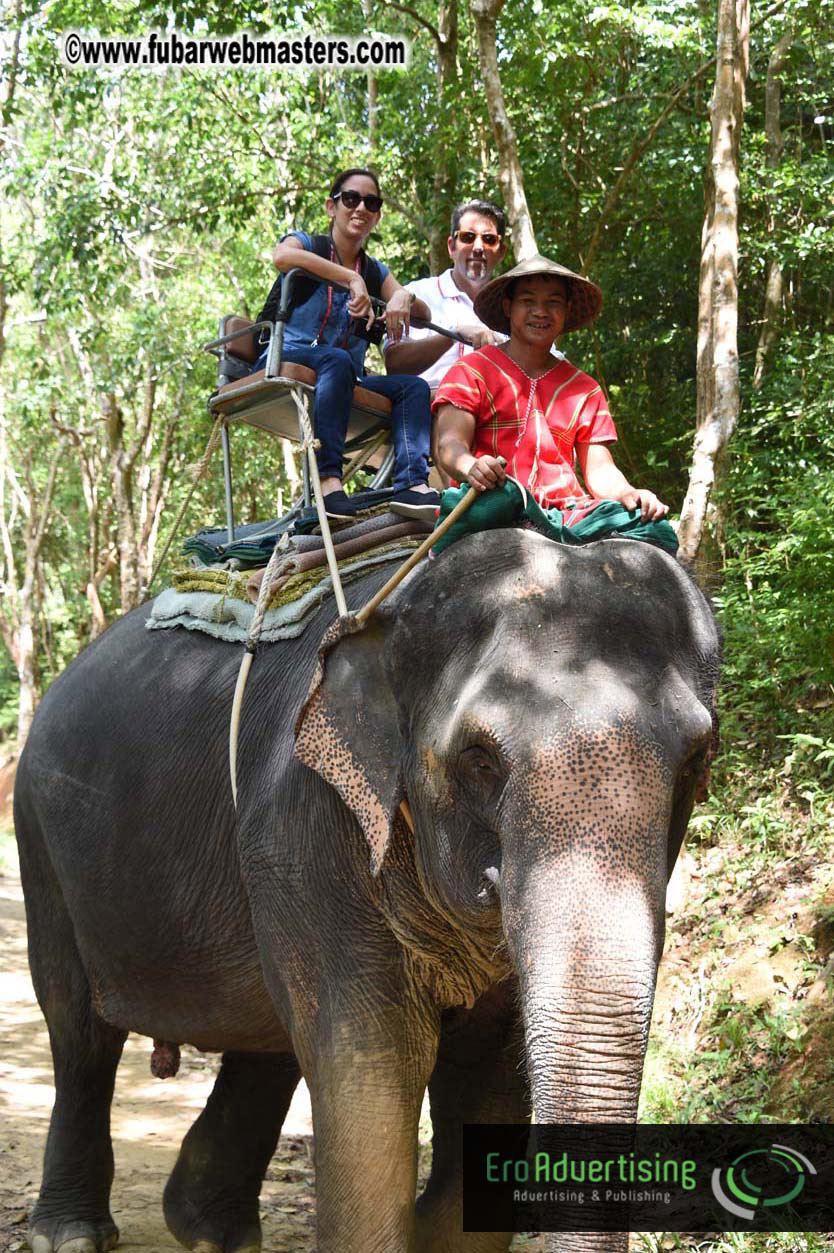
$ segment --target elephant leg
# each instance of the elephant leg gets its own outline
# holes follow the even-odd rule
[[[205,1107],[185,1137],[178,1158],[165,1189],[163,1202],[166,1225],[183,1246],[205,1253],[250,1253],[261,1248],[259,1197],[265,1172],[275,1149],[282,1124],[301,1074],[294,1055],[224,1053],[215,1085]]]
[[[416,1189],[416,1155],[420,1105],[436,1051],[436,1021],[415,1023],[403,1009],[373,1004],[347,1028],[343,1023],[330,1029],[326,1042],[320,1033],[312,1054],[301,1058],[311,1095],[316,1150],[317,1253],[415,1253],[414,1200]]]
[[[110,1026],[95,1011],[91,987],[77,947],[74,930],[51,866],[34,825],[26,831],[27,840],[21,839],[25,823],[18,814],[22,877],[26,891],[30,965],[34,988],[48,1027],[54,1068],[55,1098],[45,1150],[41,1189],[30,1219],[28,1237],[33,1253],[104,1253],[115,1246],[120,1235],[108,1207],[115,1166],[110,1131],[110,1111],[116,1072],[127,1032]]]
[[[431,1175],[417,1203],[417,1253],[506,1253],[512,1240],[511,1233],[464,1233],[462,1209],[462,1125],[466,1123],[522,1123],[529,1120],[529,1097],[519,1063],[522,1045],[514,984],[503,984],[487,990],[471,1010],[453,1010],[444,1015],[436,1065],[429,1086],[433,1135]]]

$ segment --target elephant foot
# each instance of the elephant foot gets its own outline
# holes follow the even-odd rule
[[[262,1240],[257,1200],[233,1202],[228,1196],[222,1198],[181,1192],[170,1181],[165,1191],[163,1205],[166,1225],[178,1242],[194,1253],[260,1253]]]
[[[512,1233],[463,1232],[459,1198],[455,1196],[428,1196],[424,1193],[417,1201],[416,1238],[417,1253],[507,1253],[512,1240]]]
[[[206,1240],[201,1239],[192,1245],[192,1253],[225,1253],[223,1246]],[[259,1253],[260,1247],[260,1237],[257,1244],[235,1249],[235,1253]]]
[[[225,1052],[215,1085],[204,1110],[188,1132],[164,1192],[163,1209],[166,1223],[174,1238],[194,1253],[258,1253],[261,1246],[259,1196],[263,1178],[276,1146],[278,1134],[301,1073],[293,1055],[252,1054]]]
[[[98,1223],[76,1220],[71,1221],[55,1219],[37,1221],[27,1234],[27,1240],[32,1253],[107,1253],[118,1244],[119,1231],[111,1219]]]

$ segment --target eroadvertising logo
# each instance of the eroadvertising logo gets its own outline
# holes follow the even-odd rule
[[[834,1129],[833,1125],[603,1125],[466,1126],[464,1130],[463,1210],[466,1231],[605,1231],[722,1233],[739,1231],[834,1232]]]
[[[732,1214],[745,1219],[755,1219],[757,1206],[773,1208],[790,1204],[803,1191],[808,1175],[817,1175],[817,1170],[809,1159],[797,1150],[774,1142],[768,1149],[757,1148],[739,1154],[724,1171],[717,1167],[712,1172],[711,1185],[713,1193],[722,1206]],[[756,1169],[764,1169],[767,1175],[776,1174],[775,1187],[781,1190],[778,1195],[765,1195],[765,1186],[756,1179]]]

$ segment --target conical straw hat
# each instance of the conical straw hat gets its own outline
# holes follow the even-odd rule
[[[601,290],[596,284],[561,265],[537,254],[487,284],[479,293],[474,302],[474,312],[483,323],[492,329],[506,334],[510,333],[509,319],[501,306],[509,286],[515,279],[537,275],[544,275],[562,278],[568,283],[570,291],[570,307],[564,331],[576,330],[593,322],[602,310],[603,298]]]

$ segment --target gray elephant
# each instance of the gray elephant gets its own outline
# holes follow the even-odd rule
[[[56,1097],[30,1239],[36,1253],[104,1253],[119,1237],[108,1207],[113,1168],[108,1109],[127,1031],[224,1054],[212,1096],[185,1139],[164,1195],[165,1220],[178,1241],[200,1253],[240,1253],[260,1246],[259,1190],[299,1075],[309,1084],[315,1133],[318,1253],[499,1253],[511,1235],[462,1233],[460,1123],[538,1121],[634,1121],[664,926],[664,889],[714,744],[714,691],[720,642],[708,605],[684,569],[659,549],[620,538],[567,549],[529,531],[505,530],[469,536],[416,569],[364,629],[317,648],[333,612],[325,606],[302,639],[263,647],[250,674],[240,734],[237,816],[231,799],[227,755],[229,713],[241,650],[183,630],[145,632],[146,607],[113,626],[52,685],[40,706],[19,768],[15,807],[35,988],[51,1033]],[[434,1131],[432,1176],[415,1209],[417,1124],[428,1084]],[[558,1235],[559,1250],[626,1249],[625,1235]],[[386,576],[378,573],[348,588],[351,608],[363,604]]]

